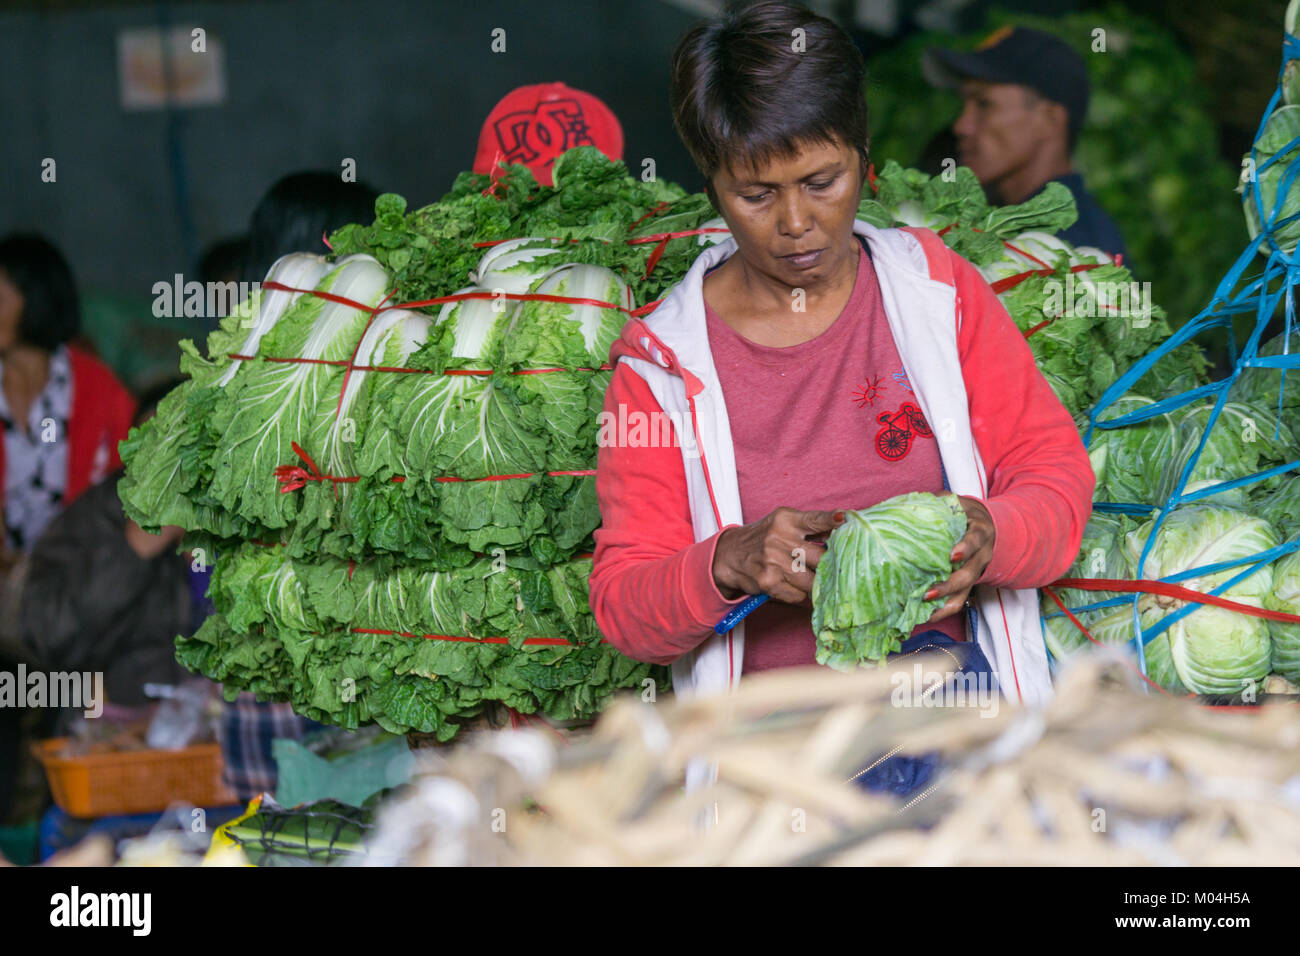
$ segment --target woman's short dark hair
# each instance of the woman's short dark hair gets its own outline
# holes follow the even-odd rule
[[[0,269],[21,293],[24,302],[17,336],[22,343],[52,351],[79,334],[81,321],[79,299],[73,274],[63,254],[45,238],[34,234],[11,234],[0,239]]]
[[[363,182],[344,182],[337,172],[305,171],[287,175],[276,182],[260,200],[253,214],[248,237],[247,257],[242,274],[243,281],[260,282],[278,258],[294,252],[326,252],[321,236],[348,224],[358,222],[368,225],[374,221],[374,203],[379,193]]]
[[[722,167],[756,168],[773,158],[794,156],[803,144],[840,142],[859,151],[865,173],[869,144],[863,58],[848,35],[832,21],[789,2],[757,2],[695,26],[679,40],[671,60],[670,97],[675,126],[684,145],[708,181]]]

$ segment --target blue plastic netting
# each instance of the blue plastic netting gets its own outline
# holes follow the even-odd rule
[[[1295,251],[1295,238],[1282,234],[1287,227],[1300,222],[1300,212],[1281,217],[1289,199],[1300,193],[1300,135],[1261,159],[1259,146],[1267,123],[1282,100],[1287,60],[1300,60],[1300,39],[1286,33],[1277,85],[1260,121],[1248,163],[1244,162],[1245,202],[1253,204],[1259,230],[1221,280],[1208,306],[1117,379],[1088,413],[1085,442],[1090,448],[1099,430],[1122,429],[1204,400],[1214,399],[1199,445],[1184,464],[1171,493],[1155,505],[1130,502],[1095,502],[1094,512],[1153,516],[1154,523],[1139,556],[1133,576],[1140,579],[1161,528],[1173,509],[1294,471],[1300,464],[1300,458],[1248,475],[1185,491],[1189,480],[1215,428],[1224,426],[1220,418],[1232,387],[1247,369],[1277,369],[1277,429],[1281,428],[1287,370],[1300,369],[1300,353],[1289,350],[1295,319],[1293,288],[1300,279],[1300,258]],[[1185,344],[1218,329],[1225,330],[1231,372],[1216,381],[1169,396],[1122,415],[1107,419],[1106,414],[1159,360]],[[1146,644],[1203,605],[1186,603],[1143,628],[1139,608],[1140,594],[1126,594],[1069,608],[1075,615],[1131,604],[1133,627],[1132,645],[1142,672],[1147,673]],[[1191,568],[1158,580],[1175,583],[1234,568],[1242,569],[1207,592],[1218,596],[1277,559],[1300,548],[1300,534],[1278,546],[1234,561]],[[1281,355],[1258,355],[1260,344],[1280,304],[1284,319]],[[1266,173],[1285,163],[1271,207],[1267,207],[1260,183]],[[1255,325],[1240,348],[1233,318],[1253,314]],[[1044,622],[1064,616],[1060,610],[1044,614]],[[1263,260],[1262,271],[1252,271]]]

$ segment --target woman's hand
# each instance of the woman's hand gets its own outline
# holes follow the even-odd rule
[[[984,505],[974,498],[958,496],[967,517],[967,532],[955,546],[950,556],[951,560],[961,564],[947,580],[931,589],[925,596],[925,600],[946,597],[943,605],[934,612],[927,622],[931,624],[957,613],[964,605],[973,586],[977,582],[992,559],[995,534],[992,518]]]
[[[819,511],[802,511],[781,507],[753,524],[727,528],[720,534],[714,553],[713,576],[721,593],[730,600],[749,594],[767,593],[772,599],[798,605],[810,595],[813,584],[813,571],[825,550],[825,543],[809,539],[827,534],[844,522],[843,512]]]

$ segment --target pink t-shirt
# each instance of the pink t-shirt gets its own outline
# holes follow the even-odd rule
[[[943,492],[942,466],[936,442],[910,388],[885,313],[874,268],[865,250],[861,250],[855,285],[843,312],[827,330],[810,341],[787,347],[762,346],[746,339],[729,326],[705,303],[708,336],[727,408],[735,453],[743,521],[748,525],[781,506],[805,510],[862,509],[904,492]],[[810,601],[798,606],[771,601],[748,616],[745,623],[745,673],[816,664]],[[934,625],[921,624],[914,633],[935,627],[957,640],[966,640],[962,614],[957,614]]]

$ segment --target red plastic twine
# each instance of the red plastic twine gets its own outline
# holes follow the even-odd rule
[[[352,632],[388,636],[401,636],[415,638],[487,644],[509,644],[509,639],[505,637],[483,637],[479,638],[461,635],[419,634],[396,630],[365,628],[351,628]],[[523,644],[531,646],[579,646],[564,638],[539,638],[525,638]]]
[[[1035,276],[1050,275],[1056,271],[1048,267],[1030,270],[1000,279],[990,284],[994,292],[999,294]],[[1100,268],[1104,264],[1094,263],[1082,263],[1070,267],[1069,271],[1075,273]]]
[[[1300,616],[1256,607],[1217,596],[1195,591],[1176,584],[1147,580],[1062,578],[1042,589],[1082,634],[1095,645],[1103,646],[1065,605],[1053,589],[1059,586],[1091,591],[1116,591],[1130,593],[1147,593],[1170,597],[1197,604],[1207,604],[1266,619],[1289,623],[1300,623]],[[1168,696],[1172,696],[1169,691],[1152,681],[1132,664],[1127,665],[1146,682]],[[1221,705],[1207,705],[1222,711]],[[1187,697],[1197,696],[1189,693]]]
[[[272,279],[262,282],[262,288],[299,294],[307,294],[369,313],[366,324],[348,360],[329,360],[298,357],[252,356],[229,352],[230,359],[250,361],[260,358],[266,362],[334,365],[343,367],[345,371],[336,408],[336,419],[341,412],[347,385],[353,370],[404,373],[491,376],[492,370],[458,369],[441,371],[395,367],[357,365],[355,361],[362,341],[377,315],[384,311],[414,309],[469,300],[491,300],[502,298],[518,301],[537,301],[615,309],[630,317],[642,317],[658,306],[660,299],[632,311],[604,300],[539,293],[499,293],[488,291],[459,293],[441,297],[392,305],[388,304],[395,294],[392,290],[373,308],[345,297],[321,290],[295,288]],[[336,484],[359,482],[359,476],[333,476],[322,473],[314,460],[295,441],[290,445],[306,465],[280,465],[274,471],[282,494],[303,488],[308,481],[330,481]],[[728,232],[721,228],[709,228],[659,234],[626,240],[629,244],[658,243],[647,264],[647,277],[658,262],[671,239],[712,232]],[[472,479],[440,477],[433,480],[440,482],[500,480],[535,477],[539,474],[554,476],[590,476],[595,474],[594,469],[490,476]],[[560,368],[518,369],[510,373],[515,375],[544,374],[569,370]],[[660,202],[635,222],[631,228],[669,208],[671,204]],[[580,368],[576,371],[609,370],[613,367],[604,363],[597,369]],[[506,240],[473,244],[484,247]],[[405,481],[405,476],[394,476],[391,481]],[[496,186],[495,176],[488,191]]]
[[[1064,604],[1050,585],[1041,589],[1050,597],[1073,624],[1089,641],[1098,646],[1105,646],[1097,640]],[[1167,696],[1172,696],[1168,690],[1153,681],[1130,663],[1125,662],[1127,666],[1145,682]],[[1061,584],[1067,579],[1063,579],[1055,584]]]
[[[1050,585],[1093,591],[1115,591],[1129,593],[1148,593],[1169,597],[1196,604],[1207,604],[1274,621],[1300,624],[1300,615],[1271,610],[1237,602],[1223,597],[1199,592],[1171,583],[1147,580],[1063,578]]]
[[[645,277],[648,278],[666,250],[668,243],[671,239],[710,233],[725,233],[731,230],[719,227],[710,227],[691,230],[658,234],[627,240],[628,244],[643,244],[651,242],[658,242],[647,262]]]
[[[360,476],[336,476],[322,473],[312,458],[294,441],[290,446],[307,466],[283,465],[275,467],[275,475],[281,486],[280,493],[288,493],[299,489],[312,481],[329,481],[335,483],[354,483],[360,480]],[[497,475],[474,478],[466,478],[443,476],[434,478],[434,482],[447,483],[511,480],[546,476],[575,476],[582,477],[596,475],[595,469]],[[388,480],[400,483],[406,480],[405,476],[393,476]]]

